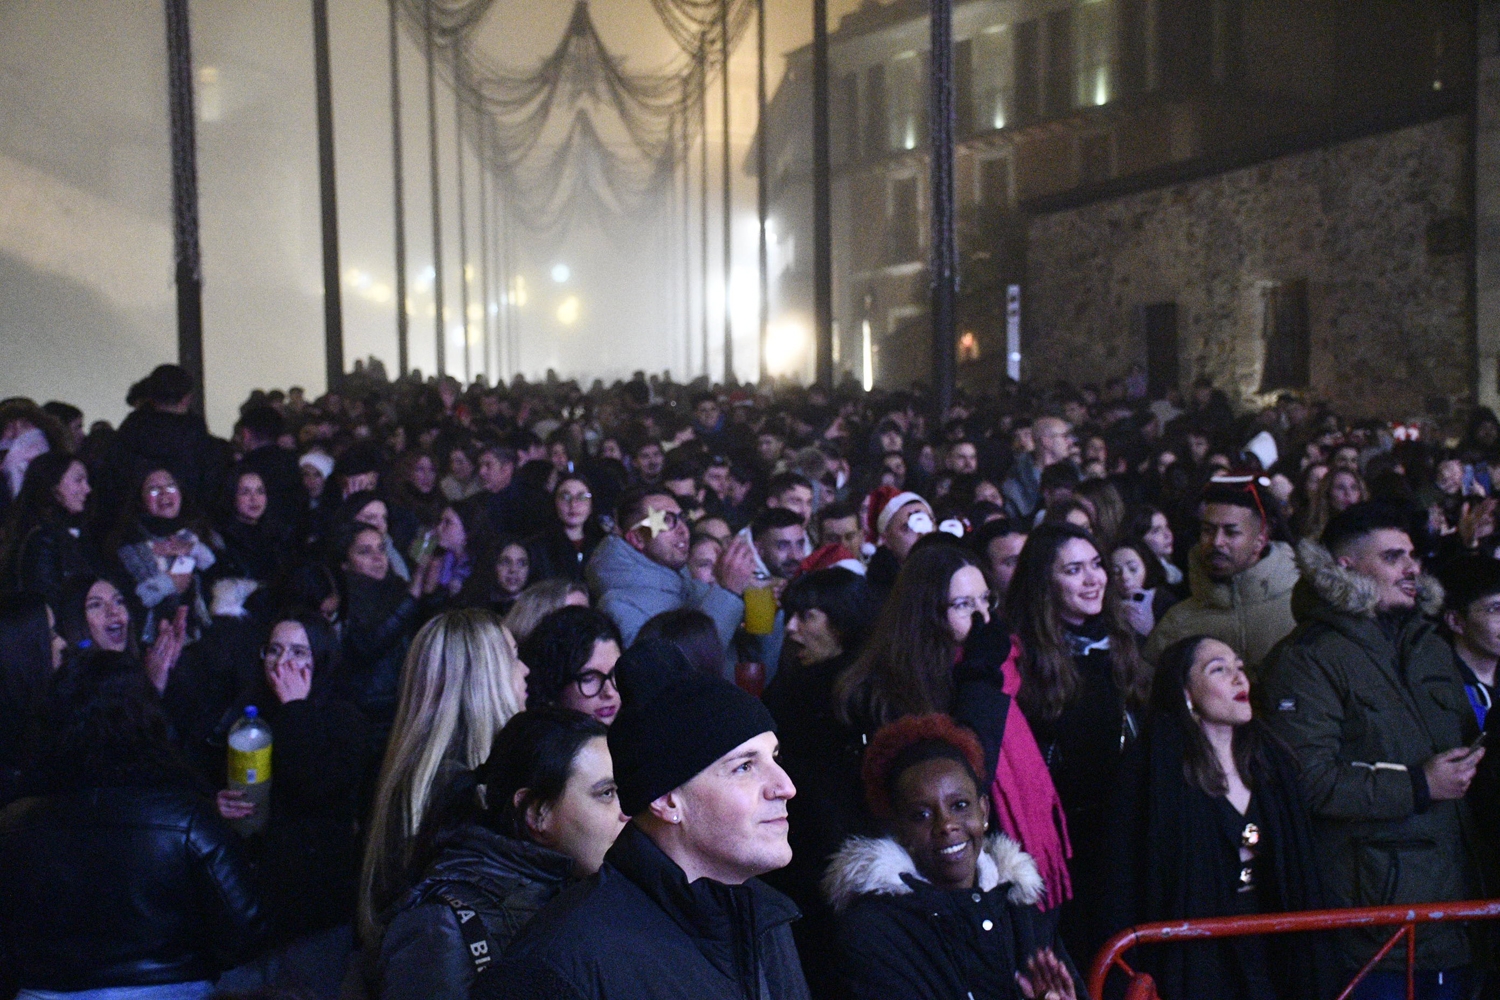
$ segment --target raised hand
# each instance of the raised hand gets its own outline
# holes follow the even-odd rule
[[[171,672],[178,663],[185,641],[187,610],[186,606],[179,606],[173,618],[158,621],[156,638],[145,653],[143,665],[149,679],[158,692],[163,692],[167,686]]]

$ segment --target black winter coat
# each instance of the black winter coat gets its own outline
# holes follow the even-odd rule
[[[109,444],[101,470],[91,470],[90,478],[103,492],[94,499],[101,510],[118,510],[126,504],[129,494],[153,468],[165,468],[200,509],[213,500],[221,472],[228,464],[227,448],[210,436],[202,414],[176,414],[145,408],[128,414]]]
[[[493,955],[497,959],[521,928],[562,889],[572,870],[573,859],[543,847],[507,837],[472,821],[444,830],[435,841],[436,854],[417,884],[392,908],[380,946],[377,971],[379,1000],[465,1000],[476,977],[475,966],[452,905],[443,898],[443,894],[476,912]]]
[[[831,857],[850,835],[871,831],[873,821],[865,809],[860,772],[864,741],[862,733],[838,721],[833,704],[833,684],[854,658],[850,652],[811,666],[786,662],[767,687],[763,700],[777,723],[781,764],[799,791],[787,804],[793,860],[787,867],[763,876],[766,883],[786,894],[802,910],[804,917],[792,927],[811,993],[818,998],[839,996],[832,913],[817,887]]]
[[[581,547],[576,547],[560,525],[554,525],[529,538],[526,544],[531,560],[529,583],[550,579],[559,579],[585,582],[584,566],[605,534],[592,519],[586,522]]]
[[[1041,895],[1042,881],[1031,858],[1001,834],[991,838],[980,861],[976,888],[958,891],[939,889],[921,878],[906,851],[891,839],[854,838],[836,855],[825,886],[839,917],[840,969],[857,1000],[1016,1000],[1022,996],[1013,977],[1038,950],[1049,947],[1072,971],[1080,998],[1085,996],[1082,981],[1055,933],[1055,915],[1040,913],[1033,904]]]
[[[41,595],[53,609],[61,608],[66,587],[72,580],[95,575],[98,571],[94,559],[79,536],[62,524],[42,524],[33,529],[18,545],[15,556],[14,579],[8,582],[17,590]]]
[[[249,525],[232,518],[223,521],[217,527],[220,545],[216,547],[217,561],[209,572],[210,579],[245,578],[268,584],[273,582],[290,559],[294,538],[293,532],[272,515],[266,514],[257,524]]]
[[[1260,743],[1249,777],[1254,789],[1250,813],[1242,818],[1221,798],[1214,799],[1184,779],[1185,742],[1180,722],[1173,716],[1155,715],[1142,738],[1126,751],[1112,817],[1106,913],[1108,933],[1147,922],[1321,909],[1329,905],[1320,876],[1312,823],[1299,786],[1299,770],[1289,751],[1256,721]],[[1285,1000],[1318,1000],[1338,993],[1331,940],[1323,934],[1297,934],[1231,939],[1141,948],[1131,960],[1133,967],[1151,973],[1164,1000],[1210,997],[1227,1000],[1272,994]],[[1241,824],[1255,821],[1260,839],[1253,867],[1255,890],[1239,893]]]
[[[263,682],[251,696],[238,698],[220,723],[219,746],[247,704],[255,704],[273,736],[270,818],[262,834],[251,839],[247,846],[259,865],[272,932],[276,941],[285,941],[352,921],[354,913],[360,849],[358,833],[361,783],[374,762],[369,727],[362,713],[349,701],[322,694],[316,682],[311,697],[281,705]],[[225,770],[221,763],[215,775],[222,782]]]
[[[420,616],[420,603],[410,595],[407,584],[392,572],[379,582],[357,573],[346,573],[347,589],[346,624],[343,636],[343,662],[345,678],[351,698],[375,726],[387,731],[393,720],[399,691],[402,665]]]
[[[235,835],[221,821],[209,802],[175,789],[107,788],[19,800],[0,813],[0,949],[22,987],[61,991],[78,991],[113,986],[152,985],[208,980],[247,957],[264,933],[263,911]]]
[[[726,885],[703,877],[689,884],[682,870],[643,833],[631,824],[623,830],[597,875],[565,892],[532,920],[515,940],[505,963],[478,979],[473,997],[523,1000],[807,1000],[808,994],[789,927],[798,914],[790,900],[753,878],[742,885]]]
[[[1026,716],[1064,808],[1072,851],[1069,867],[1074,896],[1062,911],[1062,931],[1075,953],[1092,955],[1105,940],[1102,902],[1106,873],[1103,858],[1114,823],[1108,812],[1125,745],[1134,737],[1136,722],[1128,712],[1114,678],[1110,653],[1100,617],[1085,622],[1079,633],[1065,633],[1075,649],[1074,662],[1082,681],[1080,692],[1055,720]]]

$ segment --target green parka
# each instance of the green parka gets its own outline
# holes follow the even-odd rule
[[[1442,590],[1431,578],[1422,577],[1418,610],[1382,619],[1376,617],[1376,589],[1372,582],[1339,566],[1324,547],[1305,540],[1297,550],[1307,595],[1299,594],[1299,627],[1272,651],[1263,666],[1261,700],[1269,726],[1291,746],[1302,768],[1302,788],[1311,812],[1330,898],[1336,906],[1367,906],[1474,899],[1479,891],[1468,832],[1467,806],[1461,801],[1430,801],[1422,766],[1435,755],[1462,745],[1478,733],[1451,649],[1428,617],[1442,602]],[[1470,962],[1467,932],[1460,925],[1442,924],[1418,929],[1417,962],[1422,969],[1450,969]],[[1382,928],[1342,934],[1339,945],[1346,965],[1361,966],[1391,931]],[[1404,956],[1398,947],[1381,968],[1404,968]]]

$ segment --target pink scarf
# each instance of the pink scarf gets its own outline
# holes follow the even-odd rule
[[[1018,639],[1013,637],[1011,653],[1002,666],[1003,691],[1011,698],[992,789],[992,795],[1000,828],[1034,858],[1045,884],[1044,894],[1038,905],[1041,910],[1053,909],[1073,896],[1066,860],[1072,856],[1062,804],[1033,734],[1015,699],[1022,685],[1017,662],[1021,649]]]

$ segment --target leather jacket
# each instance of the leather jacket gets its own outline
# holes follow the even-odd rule
[[[94,575],[95,570],[84,543],[63,525],[43,524],[33,529],[17,548],[14,584],[18,590],[35,593],[45,598],[53,609],[61,607],[66,587],[73,579]]]
[[[264,936],[264,920],[259,898],[235,836],[216,815],[210,802],[184,790],[164,788],[99,788],[18,800],[0,813],[0,962],[9,967],[20,988],[77,991],[116,986],[156,985],[207,980],[245,958]]]

